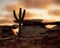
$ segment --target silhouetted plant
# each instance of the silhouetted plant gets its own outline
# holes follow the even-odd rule
[[[13,14],[15,19],[19,24],[19,30],[18,37],[21,37],[21,28],[22,26],[21,25],[25,16],[25,11],[26,13],[25,8],[22,13],[22,8],[20,8],[19,13],[19,20],[16,15],[15,10],[13,10]]]

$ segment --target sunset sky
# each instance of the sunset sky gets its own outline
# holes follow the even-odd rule
[[[17,10],[16,11],[18,17],[19,8],[25,9],[26,11],[25,19],[43,19],[42,23],[43,22],[49,22],[60,21],[60,0],[0,0],[0,24],[13,24],[14,17],[13,16],[13,10]]]

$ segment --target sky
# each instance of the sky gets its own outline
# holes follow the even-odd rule
[[[42,19],[43,21],[41,22],[51,22],[60,21],[60,0],[0,0],[0,24],[13,24],[13,22],[14,24],[13,19],[14,21],[13,10],[15,10],[18,18],[19,7],[20,9],[21,7],[23,11],[25,9],[26,10],[25,19]]]

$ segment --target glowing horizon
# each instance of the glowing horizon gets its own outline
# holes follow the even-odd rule
[[[13,19],[14,20],[13,14],[13,10],[17,10],[16,11],[18,17],[19,8],[26,9],[26,14],[25,19],[42,19],[43,21],[41,22],[53,22],[60,21],[60,3],[56,0],[37,0],[39,1],[34,0],[30,1],[32,0],[1,0],[0,3],[0,24],[4,24],[2,23],[6,24],[9,24],[10,21],[10,25],[11,24],[14,24]],[[9,20],[8,22],[5,20]],[[6,22],[7,23],[5,23],[5,22]],[[13,23],[12,23],[12,22],[13,22]]]

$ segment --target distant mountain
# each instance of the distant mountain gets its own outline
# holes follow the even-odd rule
[[[27,20],[23,20],[23,22],[41,22],[43,20],[39,19],[31,19]],[[15,20],[14,21],[15,23],[19,23]]]
[[[28,24],[34,23],[32,24],[37,23],[42,23],[43,20],[41,19],[30,19],[32,20],[28,19],[30,20],[23,20],[23,23],[30,23]],[[58,22],[43,22],[43,24],[46,24],[44,25],[49,24],[55,24],[60,25],[60,21],[56,21]],[[19,23],[15,20],[14,21],[15,23]]]

